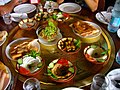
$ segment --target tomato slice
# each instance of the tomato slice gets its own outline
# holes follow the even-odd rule
[[[25,68],[20,66],[19,71],[20,73],[25,75],[30,73],[30,71]]]
[[[71,16],[67,13],[62,13],[62,14],[65,18],[69,18]]]
[[[64,66],[68,65],[68,60],[67,60],[63,58],[61,59],[59,59],[57,63],[60,64],[64,65]]]

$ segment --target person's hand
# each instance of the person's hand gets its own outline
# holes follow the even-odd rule
[[[5,6],[0,6],[0,16],[3,16],[4,14],[12,12],[13,7],[8,5],[3,5]]]

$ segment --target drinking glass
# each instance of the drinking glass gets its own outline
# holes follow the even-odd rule
[[[11,24],[12,22],[10,13],[6,13],[8,14],[5,14],[2,16],[5,23],[6,24]]]
[[[107,9],[107,13],[112,13],[113,7],[114,6],[109,6]]]
[[[40,90],[40,82],[35,78],[28,78],[23,84],[23,89],[26,90]]]
[[[50,13],[54,12],[54,8],[52,4],[52,1],[49,1],[49,4],[47,8],[47,12]]]
[[[99,73],[100,74],[96,74],[93,78],[93,82],[92,82],[90,90],[109,90],[109,82],[110,82],[109,78],[105,77],[104,75]]]

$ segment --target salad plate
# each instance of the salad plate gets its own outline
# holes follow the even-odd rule
[[[108,20],[109,22],[111,18],[111,13],[109,12],[108,14],[106,11],[102,11],[101,13],[105,16],[103,17],[99,12],[95,15],[95,16],[97,20],[104,24],[108,24],[109,23],[105,21],[104,17]]]
[[[59,9],[64,12],[69,13],[76,13],[80,11],[81,10],[81,6],[75,3],[64,3],[60,5],[59,4]]]

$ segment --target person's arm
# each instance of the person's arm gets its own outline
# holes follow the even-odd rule
[[[7,13],[11,12],[16,5],[21,4],[19,1],[20,0],[13,0],[7,4],[3,5],[0,6],[0,16],[1,16]],[[21,0],[22,3],[26,2],[28,0]]]
[[[57,3],[60,4],[64,2],[64,0],[57,0]]]
[[[84,0],[88,6],[91,10],[93,12],[97,10],[98,6],[98,4],[99,0]]]

